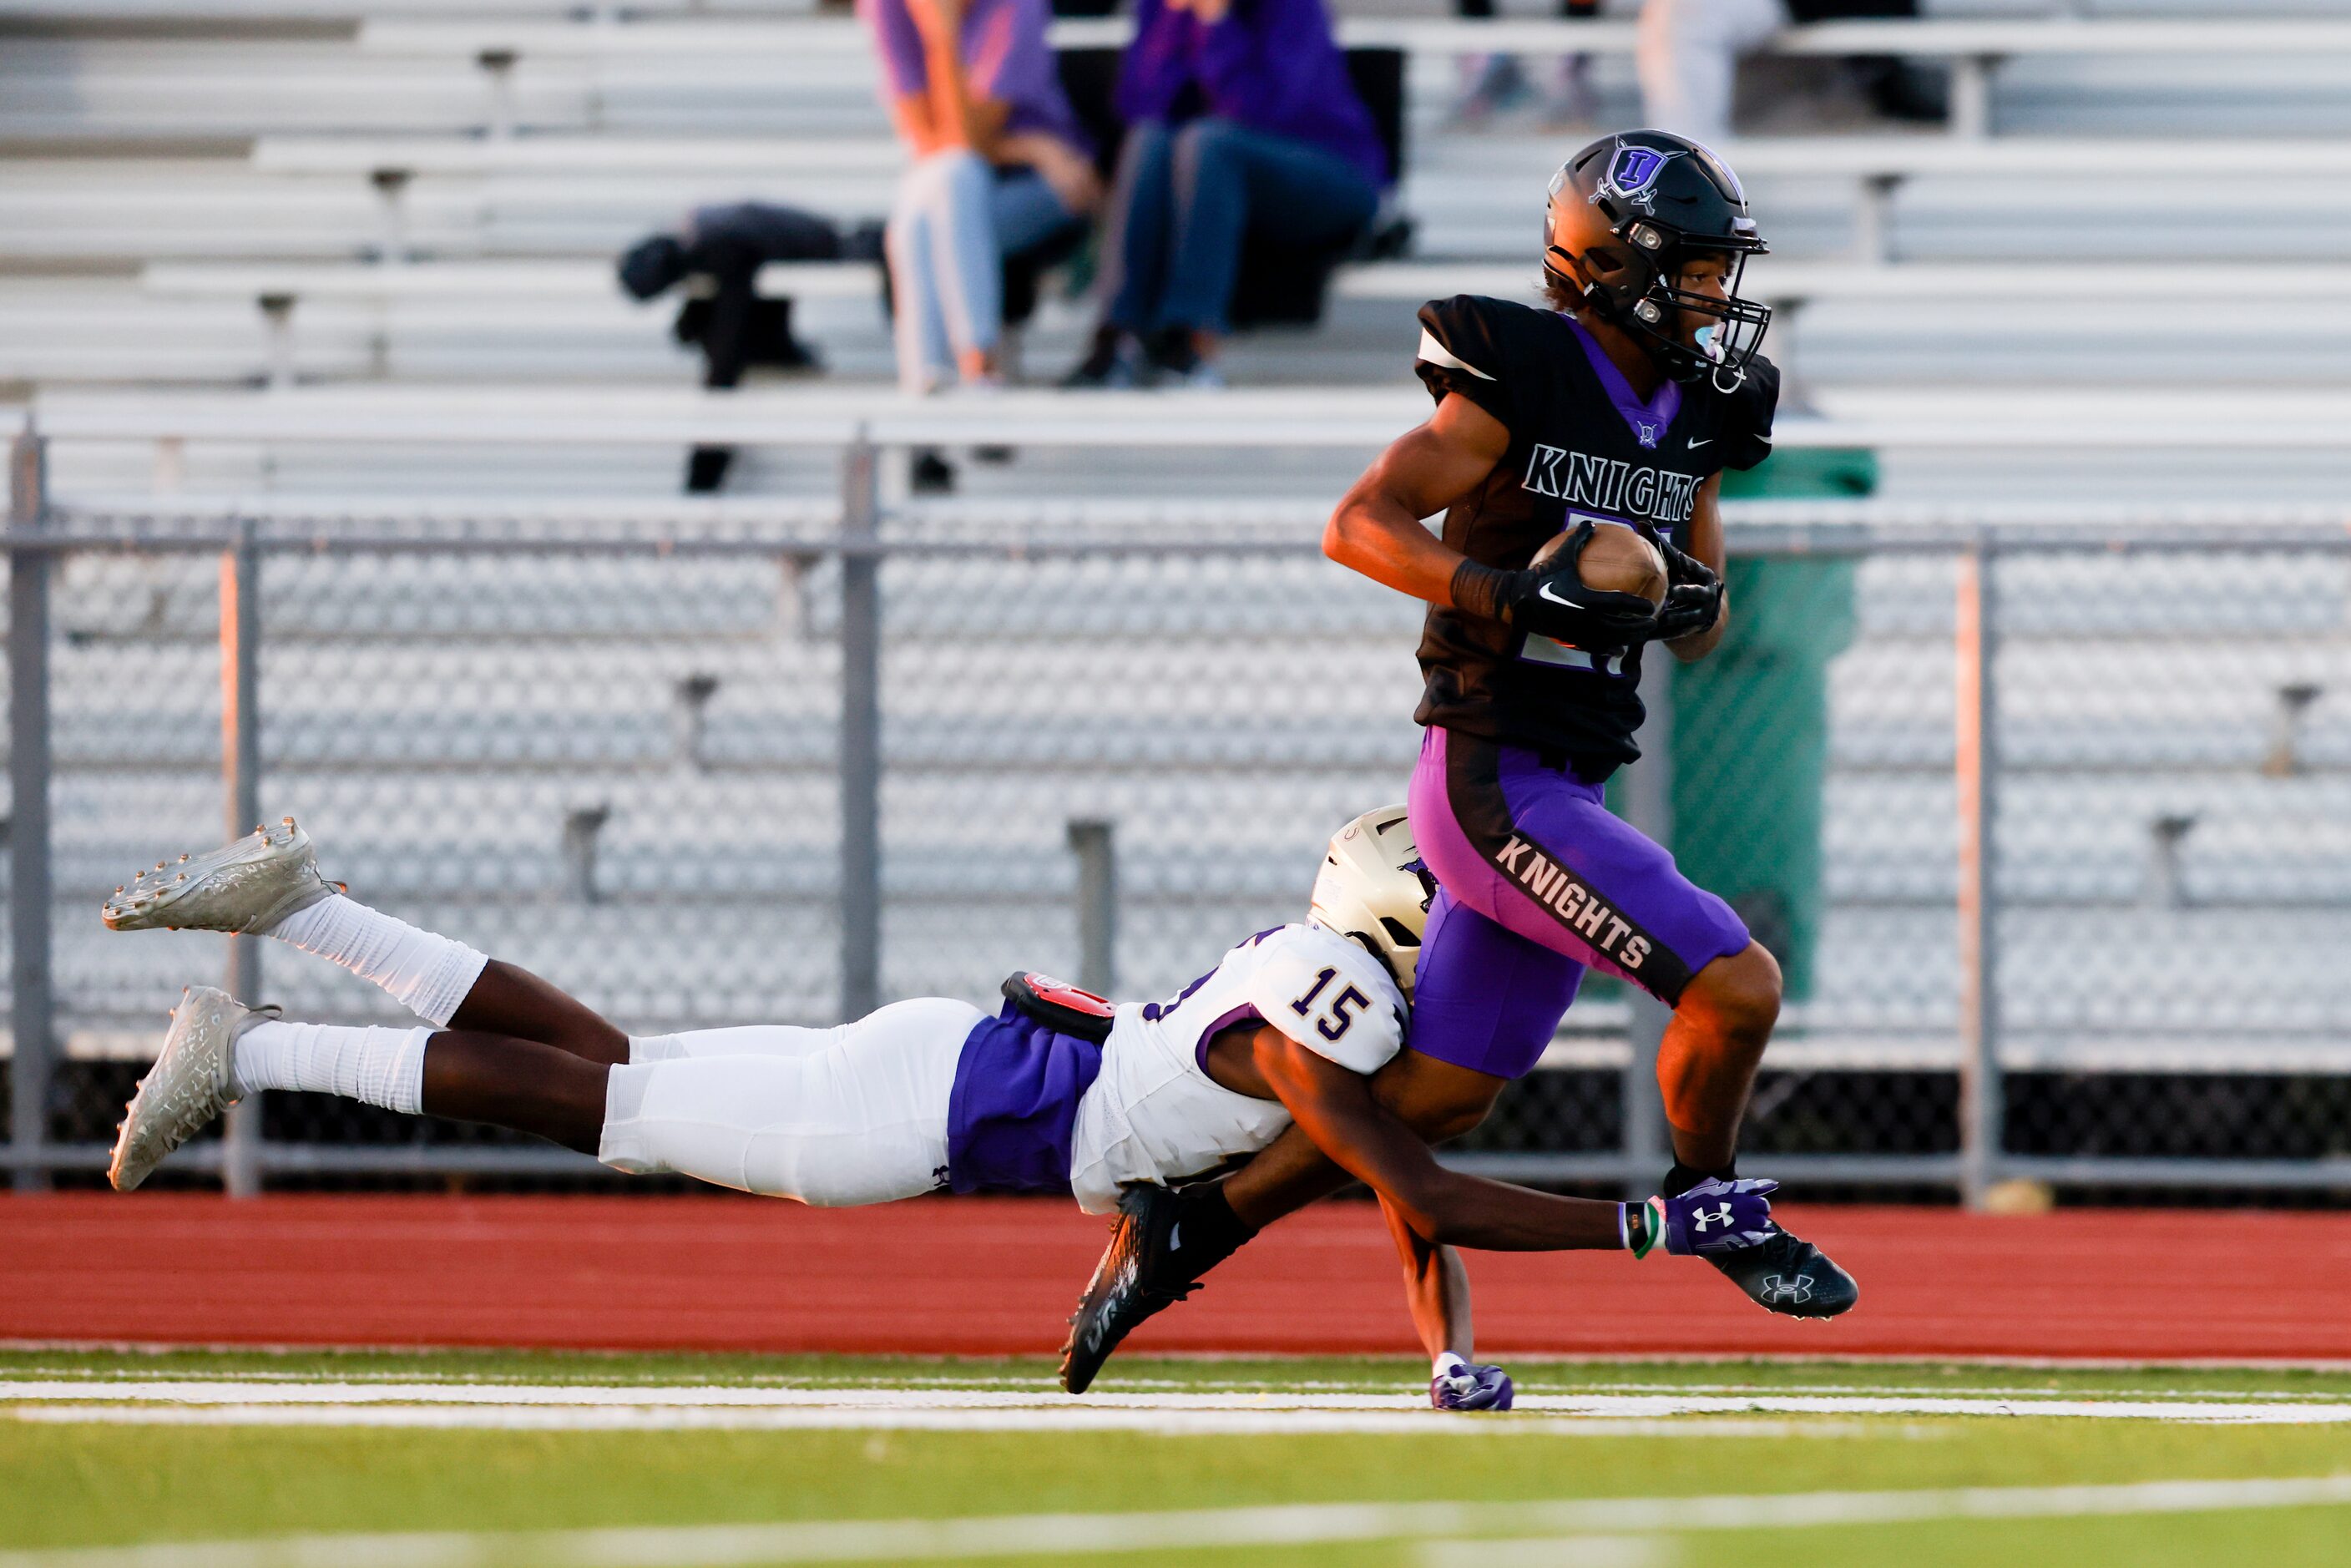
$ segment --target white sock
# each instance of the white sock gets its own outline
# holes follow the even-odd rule
[[[248,1030],[235,1042],[230,1087],[239,1097],[264,1089],[324,1092],[409,1114],[420,1114],[424,1048],[433,1031],[425,1029],[360,1028],[264,1020]]]
[[[436,1026],[445,1027],[482,973],[488,958],[465,944],[423,930],[337,894],[288,915],[266,934],[326,959],[380,987],[411,1011]]]

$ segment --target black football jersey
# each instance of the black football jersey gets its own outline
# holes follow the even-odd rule
[[[1483,297],[1459,296],[1423,307],[1417,372],[1435,396],[1463,395],[1496,417],[1510,433],[1508,453],[1479,487],[1454,505],[1444,518],[1443,541],[1479,563],[1500,569],[1523,569],[1546,540],[1587,518],[1623,524],[1682,543],[1698,486],[1721,468],[1750,468],[1768,456],[1779,374],[1759,357],[1736,392],[1666,382],[1644,402],[1596,341],[1569,315]],[[1452,609],[1431,606],[1418,654],[1426,683],[1416,720],[1563,758],[1594,781],[1640,755],[1634,737],[1645,714],[1637,693],[1641,650],[1597,654]]]

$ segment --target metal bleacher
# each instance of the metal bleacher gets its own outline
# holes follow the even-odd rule
[[[656,310],[635,309],[598,279],[614,250],[697,201],[766,196],[859,219],[883,210],[895,158],[853,24],[778,5],[684,14],[645,6],[589,21],[521,6],[493,21],[430,5],[333,18],[291,4],[273,30],[252,7],[191,0],[171,38],[142,39],[134,23],[75,31],[104,8],[24,0],[25,31],[0,60],[0,383],[123,389],[363,382],[679,383],[692,372]],[[1844,387],[1919,382],[2005,389],[2063,380],[2179,381],[2220,363],[2237,386],[2325,382],[2351,328],[2325,265],[2351,254],[2351,189],[2330,114],[2351,26],[2322,6],[2248,21],[2173,3],[2142,14],[2033,16],[1983,5],[1944,5],[1921,25],[1849,24],[1796,31],[1783,52],[1858,47],[1844,36],[1933,58],[1989,58],[1984,137],[1887,131],[1751,138],[1736,148],[1779,246],[1754,279],[1784,308],[1777,347],[1824,405]],[[1460,287],[1522,292],[1529,199],[1572,136],[1454,128],[1445,119],[1458,50],[1484,44],[1593,48],[1602,113],[1632,118],[1622,13],[1593,25],[1351,15],[1349,30],[1412,49],[1410,168],[1399,202],[1420,224],[1415,259],[1343,277],[1325,330],[1259,334],[1234,346],[1233,378],[1242,384],[1405,384],[1397,307]],[[839,380],[884,378],[888,346],[869,279],[853,271],[789,279]],[[2205,217],[2222,183],[2239,204],[2291,192],[2296,220],[2255,240]],[[1083,307],[1050,299],[1026,343],[1030,371],[1049,374],[1073,354]],[[2325,461],[2283,465],[2267,477],[2310,494],[2334,472]],[[2291,343],[2256,325],[2299,290],[2305,303]],[[2243,264],[2217,299],[2194,269],[2217,259]],[[88,470],[110,486],[143,482],[146,463]],[[2262,74],[2262,89],[2217,92],[2239,60]],[[1951,465],[1928,462],[1921,484],[1948,483]],[[61,451],[60,481],[72,482],[80,458]],[[238,20],[207,35],[190,16]]]

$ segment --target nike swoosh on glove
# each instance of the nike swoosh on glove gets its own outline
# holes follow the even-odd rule
[[[1711,1177],[1676,1197],[1652,1197],[1647,1202],[1661,1229],[1667,1252],[1682,1255],[1722,1253],[1761,1244],[1776,1232],[1767,1196],[1780,1185],[1771,1179],[1738,1179],[1731,1182]]]
[[[1504,572],[1494,599],[1501,616],[1514,629],[1598,652],[1630,648],[1656,637],[1656,606],[1641,595],[1593,590],[1583,584],[1577,564],[1596,527],[1587,520],[1541,569]]]
[[[1515,1389],[1510,1375],[1499,1366],[1464,1363],[1456,1372],[1434,1377],[1431,1384],[1431,1403],[1436,1409],[1455,1411],[1510,1410]]]

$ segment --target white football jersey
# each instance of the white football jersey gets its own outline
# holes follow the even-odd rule
[[[1226,1090],[1208,1075],[1202,1060],[1215,1034],[1238,1022],[1259,1020],[1351,1071],[1369,1075],[1402,1049],[1408,1008],[1384,965],[1353,939],[1302,923],[1263,932],[1230,950],[1217,967],[1169,1001],[1118,1006],[1099,1075],[1079,1103],[1071,1147],[1071,1187],[1081,1207],[1098,1214],[1114,1209],[1122,1183],[1165,1182],[1204,1173],[1269,1145],[1292,1120],[1282,1103]]]

